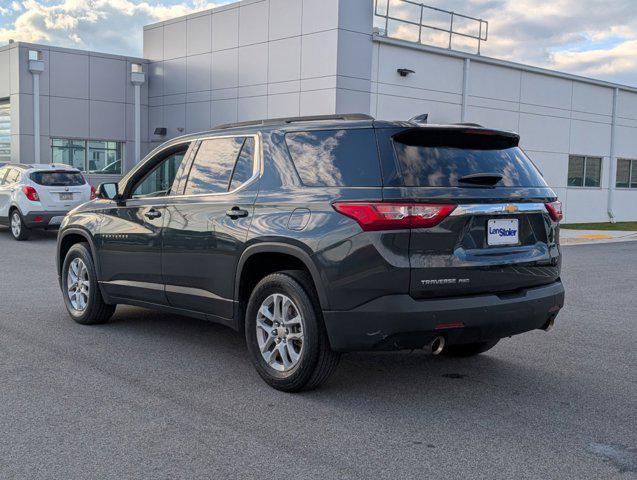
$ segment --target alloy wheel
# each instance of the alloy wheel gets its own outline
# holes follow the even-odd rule
[[[11,218],[11,229],[12,233],[16,238],[20,236],[22,227],[22,224],[20,216],[18,212],[14,211]]]
[[[268,296],[262,303],[257,314],[256,329],[258,346],[264,360],[272,368],[281,372],[286,372],[294,368],[298,363],[302,355],[304,337],[303,330],[304,320],[296,304],[286,295],[276,293]]]
[[[69,266],[67,277],[67,293],[69,301],[74,310],[81,312],[84,311],[87,307],[89,299],[90,288],[90,284],[87,267],[81,258],[74,258]]]

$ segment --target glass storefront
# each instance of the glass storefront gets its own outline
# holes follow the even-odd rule
[[[11,107],[8,99],[0,100],[0,164],[9,162],[11,155]]]
[[[73,166],[83,172],[93,174],[122,174],[123,152],[123,143],[112,141],[77,140],[67,139],[52,139],[52,163],[62,163]]]

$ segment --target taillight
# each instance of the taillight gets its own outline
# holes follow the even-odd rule
[[[555,202],[546,203],[545,205],[548,212],[552,220],[556,222],[560,222],[563,218],[562,203],[559,201],[553,201]]]
[[[418,228],[429,228],[437,225],[455,209],[456,205],[404,203],[361,202],[337,202],[332,205],[336,211],[357,221],[364,231],[373,231]]]
[[[28,186],[26,186],[21,188],[28,200],[33,201],[40,201],[39,196],[37,192],[34,187]]]
[[[92,200],[96,198],[96,191],[95,187],[91,185],[90,188],[90,200]]]

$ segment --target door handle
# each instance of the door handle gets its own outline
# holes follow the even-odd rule
[[[233,219],[243,218],[248,216],[249,212],[236,206],[231,209],[226,211],[226,215]]]
[[[154,208],[149,210],[143,214],[149,219],[156,219],[160,217],[162,215],[160,211],[156,210]]]

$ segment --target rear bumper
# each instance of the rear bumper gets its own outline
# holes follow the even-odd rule
[[[23,216],[24,222],[28,228],[32,229],[43,228],[43,229],[50,228],[58,228],[63,218],[69,211],[33,211]]]
[[[493,294],[426,300],[415,300],[408,295],[392,295],[381,297],[349,311],[324,311],[324,318],[332,348],[337,351],[392,350],[422,348],[435,337],[441,335],[445,337],[447,345],[478,342],[506,337],[544,327],[550,319],[555,317],[564,304],[564,287],[559,281],[548,285],[530,288],[511,294]]]

